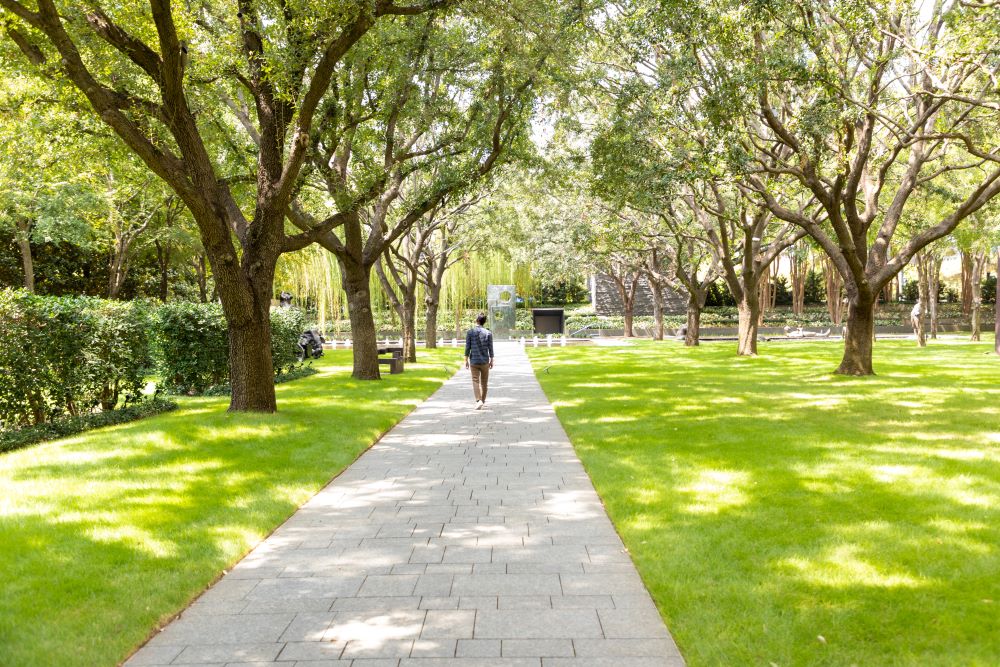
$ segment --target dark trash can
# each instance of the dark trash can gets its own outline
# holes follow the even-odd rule
[[[565,330],[565,313],[564,309],[549,308],[549,309],[536,308],[532,309],[533,327],[534,334],[549,334],[562,335]]]

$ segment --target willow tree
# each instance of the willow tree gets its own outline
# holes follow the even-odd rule
[[[353,376],[360,379],[380,378],[370,288],[371,272],[388,248],[406,235],[420,219],[450,196],[468,191],[488,177],[494,169],[528,148],[528,131],[539,82],[547,77],[550,68],[572,51],[570,37],[579,12],[575,3],[539,5],[525,1],[496,6],[474,6],[449,15],[430,14],[413,26],[387,25],[372,33],[342,65],[320,107],[319,121],[311,137],[309,184],[325,191],[326,202],[334,205],[325,211],[308,192],[290,209],[290,220],[338,258],[352,327],[354,362]]]
[[[310,146],[309,136],[316,112],[339,66],[368,31],[388,17],[416,15],[448,4],[443,0],[398,4],[390,0],[346,0],[331,7],[327,2],[261,3],[250,0],[203,0],[174,5],[168,0],[141,2],[104,1],[0,0],[0,24],[32,65],[55,79],[68,81],[81,92],[87,104],[141,160],[181,198],[197,223],[228,325],[231,397],[230,410],[275,411],[269,316],[276,262],[282,253],[299,249],[314,240],[311,234],[286,235],[284,217]],[[252,109],[244,120],[253,128],[259,150],[248,174],[233,170],[232,117],[225,110],[224,99],[251,99]],[[234,194],[233,181],[245,179],[253,184],[245,199]]]

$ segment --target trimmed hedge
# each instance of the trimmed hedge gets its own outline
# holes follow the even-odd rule
[[[177,393],[201,393],[210,387],[224,383],[228,378],[228,349],[227,326],[221,308],[218,304],[208,304],[185,302],[173,302],[162,305],[157,311],[156,353],[159,371],[166,391]]]
[[[4,289],[0,291],[0,431],[12,431],[98,412],[110,412],[139,400],[148,375],[158,370],[168,391],[197,394],[228,381],[228,348],[227,329],[220,305],[179,302],[156,306],[144,301],[121,302],[88,297],[43,297],[20,290]],[[271,312],[273,364],[278,375],[296,365],[297,340],[305,325],[303,313],[297,309],[278,309]]]
[[[796,316],[785,306],[764,313],[764,327],[802,326],[807,327],[831,327],[832,324],[826,307],[807,307],[802,316]],[[604,316],[594,314],[592,308],[580,313],[567,314],[566,323],[567,334],[589,325],[591,329],[622,329],[624,325],[624,316]],[[876,326],[906,326],[909,322],[909,314],[912,304],[892,303],[880,305],[876,312]],[[704,308],[701,318],[701,327],[736,327],[738,322],[737,308],[730,306],[717,306]],[[969,318],[962,314],[960,304],[938,304],[939,320],[967,323]],[[683,313],[664,316],[665,326],[674,328],[686,324],[686,317]],[[636,316],[633,323],[637,327],[652,327],[654,322],[652,316]],[[980,318],[985,322],[993,319],[992,307],[983,307]]]
[[[176,403],[165,399],[156,397],[134,403],[125,407],[109,411],[65,418],[50,422],[8,431],[0,431],[0,453],[22,448],[44,441],[76,434],[87,430],[134,421],[157,414],[173,410],[178,407]]]
[[[22,290],[1,290],[0,295],[0,429],[7,430],[48,423],[67,416],[76,417],[93,412],[98,408],[111,411],[122,401],[137,400],[150,367],[150,309],[145,302],[116,302],[87,297],[41,297]]]
[[[298,363],[297,354],[298,349],[297,344],[300,336],[306,328],[305,313],[297,307],[272,309],[270,317],[271,327],[271,341],[272,361],[276,376],[280,376],[284,369],[289,369]]]
[[[157,313],[156,353],[159,368],[166,390],[174,393],[201,394],[210,388],[226,384],[229,377],[227,325],[220,305],[183,302],[175,302],[162,305]],[[276,374],[296,363],[297,340],[305,327],[304,314],[297,308],[272,309],[270,318],[272,331],[271,345],[272,359]]]

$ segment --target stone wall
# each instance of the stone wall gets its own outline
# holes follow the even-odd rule
[[[622,301],[614,280],[605,274],[595,274],[590,277],[591,301],[597,315],[619,316],[624,314]],[[647,280],[644,276],[639,282],[636,292],[634,315],[639,316],[646,315],[650,317],[653,313],[653,295]],[[664,288],[664,310],[666,314],[682,314],[686,312],[687,294]]]

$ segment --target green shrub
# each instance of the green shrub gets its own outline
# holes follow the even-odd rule
[[[227,325],[220,305],[214,304],[176,302],[162,305],[158,310],[156,340],[157,354],[165,388],[171,393],[201,394],[210,388],[228,384],[229,377]],[[276,375],[294,365],[296,361],[297,341],[305,326],[305,319],[301,310],[296,308],[271,310],[271,343],[272,361]]]
[[[169,391],[180,393],[201,393],[209,387],[221,384],[228,379],[228,347],[227,326],[221,308],[218,304],[208,304],[184,302],[174,302],[161,305],[157,313],[156,347],[160,370],[165,388]]]
[[[78,416],[72,416],[50,422],[7,431],[0,431],[0,452],[11,451],[44,441],[66,436],[101,427],[133,421],[149,416],[176,409],[178,404],[161,398],[153,397],[115,410]]]
[[[706,306],[717,306],[721,307],[728,306],[735,306],[736,302],[725,280],[719,279],[714,282],[709,286],[706,297]]]
[[[30,424],[42,423],[48,419],[51,407],[46,395],[49,370],[42,352],[46,348],[42,344],[45,332],[39,325],[39,303],[36,297],[23,291],[3,290],[0,294],[0,425],[7,428]]]
[[[293,307],[272,309],[270,317],[271,325],[271,342],[272,360],[276,374],[281,374],[282,370],[295,365],[297,361],[297,342],[305,327],[305,315],[301,309]]]
[[[560,305],[576,303],[586,300],[589,296],[589,291],[587,287],[581,279],[567,281],[561,280],[550,283],[543,283],[540,288],[539,293],[539,299],[541,303],[556,305]]]
[[[775,295],[775,305],[780,306],[791,306],[793,300],[791,291],[787,279],[783,276],[778,276],[773,282],[773,287]]]
[[[67,415],[78,416],[92,412],[98,405],[107,410],[115,409],[122,397],[137,396],[150,365],[147,308],[142,302],[124,303],[110,302],[88,297],[42,297],[20,290],[1,290],[0,295],[0,427],[7,429],[46,423]]]
[[[809,305],[817,305],[826,303],[826,294],[825,277],[823,272],[812,269],[807,274],[804,290],[804,304]]]
[[[116,407],[121,396],[138,397],[145,384],[145,378],[152,364],[151,351],[151,332],[153,324],[150,310],[146,302],[136,301],[129,302],[103,301],[96,304],[95,311],[97,315],[93,336],[86,349],[85,355],[93,370],[89,375],[103,410],[110,410]]]

